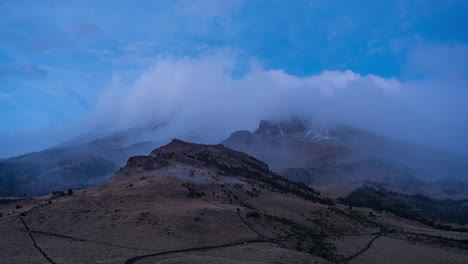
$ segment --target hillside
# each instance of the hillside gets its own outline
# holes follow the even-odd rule
[[[347,196],[341,199],[346,205],[365,207],[380,211],[386,211],[405,218],[419,221],[427,225],[437,227],[437,228],[450,230],[454,229],[451,225],[443,225],[448,223],[457,225],[459,231],[468,232],[468,229],[464,228],[465,223],[468,223],[468,200],[454,200],[450,199],[438,200],[432,199],[421,194],[413,195],[407,195],[388,191],[367,186],[364,186],[357,189]]]
[[[257,130],[253,132],[245,131],[234,132],[230,137],[220,143],[226,146],[250,154],[267,163],[275,171],[287,178],[300,181],[310,185],[333,197],[339,197],[350,193],[357,188],[365,184],[381,187],[394,191],[409,194],[421,193],[438,199],[449,198],[457,199],[468,198],[468,183],[465,178],[468,173],[468,157],[409,143],[394,140],[379,136],[347,126],[324,127],[297,119],[282,121],[261,121]]]
[[[221,145],[203,145],[174,140],[167,145],[153,151],[147,156],[134,156],[106,183],[88,189],[54,193],[45,196],[26,198],[4,198],[0,200],[0,249],[0,258],[8,263],[29,263],[32,259],[36,263],[278,263],[416,263],[465,263],[468,258],[468,234],[438,230],[382,212],[371,212],[364,208],[348,208],[322,195],[317,191],[303,184],[290,181],[278,176],[264,163],[244,153],[232,150]]]
[[[151,123],[146,126],[102,134],[88,134],[80,136],[49,149],[6,159],[0,161],[0,196],[18,196],[23,195],[30,196],[47,194],[53,190],[73,188],[86,188],[106,181],[116,169],[124,165],[129,156],[147,153],[159,144],[146,140],[150,135],[155,136],[164,125]]]

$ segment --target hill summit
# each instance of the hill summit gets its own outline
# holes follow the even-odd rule
[[[411,263],[422,255],[413,252],[424,252],[428,263],[459,262],[468,258],[466,247],[466,235],[438,230],[388,214],[363,208],[350,208],[324,196],[309,186],[283,178],[272,172],[266,164],[247,154],[230,149],[222,145],[206,145],[175,140],[153,151],[148,156],[134,156],[106,183],[83,190],[55,191],[47,196],[28,198],[0,198],[0,259],[7,263],[26,263],[33,259],[38,263],[281,263],[376,263],[376,254],[381,259],[390,259],[400,263]]]

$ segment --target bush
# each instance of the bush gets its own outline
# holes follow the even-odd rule
[[[251,209],[256,209],[254,207],[249,204],[248,204],[243,201],[241,201],[240,204],[241,206]]]
[[[62,191],[52,191],[52,195],[55,196],[65,196],[65,193]]]
[[[73,195],[73,190],[72,189],[68,189],[67,194],[69,195]]]
[[[259,213],[255,211],[255,212],[248,213],[247,216],[248,217],[257,218],[257,219],[261,217],[261,215]]]

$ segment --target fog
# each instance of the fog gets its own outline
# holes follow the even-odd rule
[[[168,126],[152,140],[163,141],[167,138],[180,138],[209,143],[216,143],[227,137],[234,131],[243,129],[254,130],[261,119],[279,119],[294,116],[312,120],[315,124],[347,124],[381,135],[443,149],[468,154],[468,141],[466,137],[468,133],[467,107],[464,102],[467,97],[466,83],[460,74],[444,79],[445,75],[421,80],[400,80],[394,77],[386,78],[369,74],[365,76],[351,70],[341,71],[327,70],[315,75],[300,77],[289,74],[280,69],[266,69],[259,60],[253,57],[245,57],[227,49],[210,51],[195,57],[182,57],[164,56],[156,58],[150,67],[129,78],[122,73],[114,72],[108,88],[102,94],[93,110],[80,121],[72,125],[50,128],[3,138],[4,154],[19,154],[48,147],[84,133],[101,133],[154,123],[167,122]],[[421,54],[416,54],[410,65],[420,64]]]
[[[235,53],[222,51],[216,51],[197,57],[163,57],[157,59],[153,66],[143,72],[132,81],[123,81],[119,75],[115,73],[111,86],[102,97],[94,110],[85,122],[85,127],[101,127],[110,131],[124,128],[144,125],[149,122],[168,122],[167,132],[169,137],[187,137],[194,133],[203,140],[212,143],[219,141],[228,136],[231,132],[242,129],[253,130],[261,119],[276,119],[299,116],[321,124],[347,124],[382,135],[449,150],[466,153],[468,126],[463,97],[467,92],[454,94],[450,92],[460,90],[460,84],[437,81],[401,81],[394,77],[386,78],[373,75],[362,75],[349,70],[345,71],[324,71],[316,75],[298,77],[287,73],[280,69],[266,69],[253,57],[241,63]]]
[[[261,1],[144,1],[138,4],[127,2],[120,3],[52,2],[48,4],[18,1],[2,4],[2,35],[0,73],[0,158],[18,155],[51,147],[83,134],[108,132],[153,123],[168,122],[168,126],[157,137],[179,137],[213,143],[240,129],[254,130],[260,119],[286,118],[294,114],[321,124],[349,124],[378,134],[452,151],[468,154],[468,88],[468,36],[464,27],[466,5],[458,1],[427,1],[407,3],[394,2],[358,3],[315,1],[276,2],[268,5]]]

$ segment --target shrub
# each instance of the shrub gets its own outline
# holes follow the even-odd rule
[[[240,204],[241,206],[251,209],[256,209],[254,207],[249,204],[248,204],[243,201],[241,201]]]
[[[262,217],[261,216],[259,213],[255,211],[256,212],[251,212],[247,214],[247,217],[258,218]]]
[[[62,191],[52,191],[52,195],[55,196],[65,196],[65,193]]]

